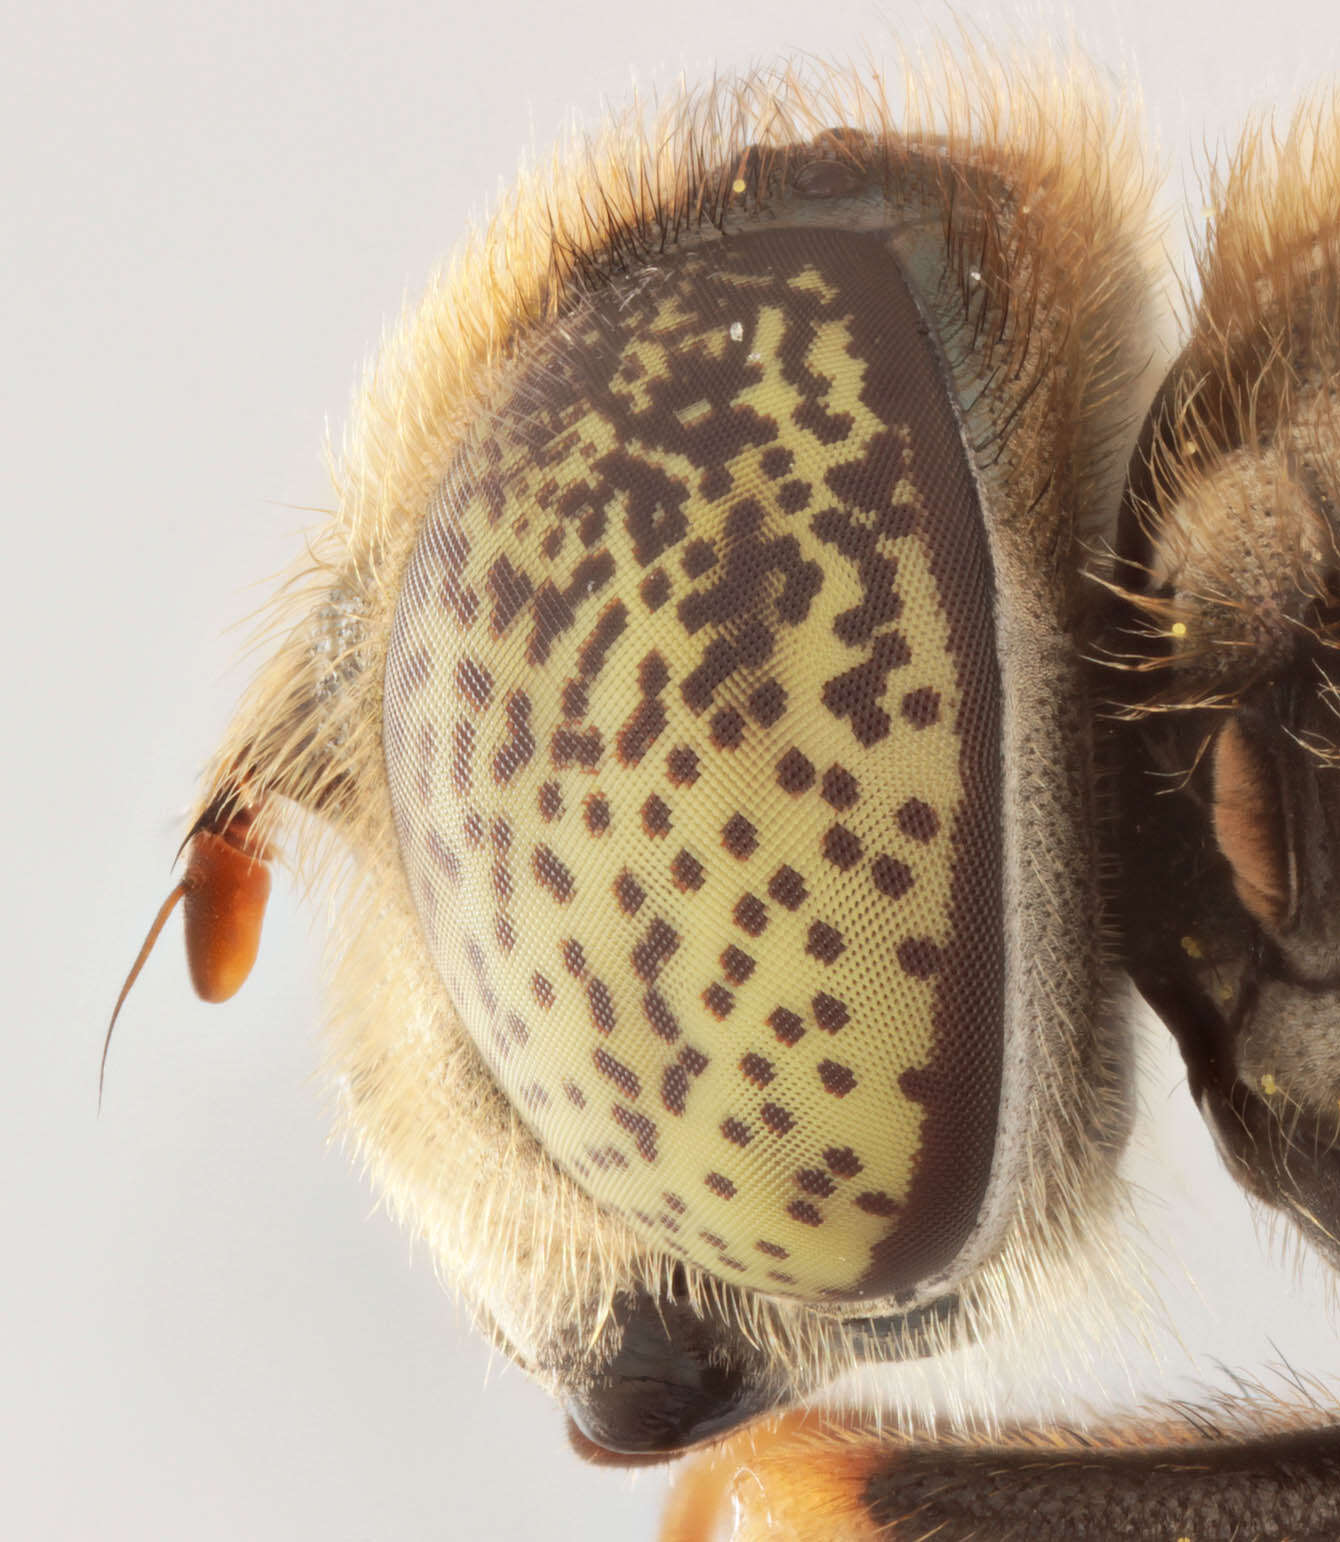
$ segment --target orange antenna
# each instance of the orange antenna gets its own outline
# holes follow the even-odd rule
[[[175,905],[184,899],[185,938],[188,966],[195,991],[206,1002],[221,1002],[231,998],[246,980],[257,957],[265,909],[270,890],[269,849],[255,838],[254,824],[260,805],[242,802],[245,776],[218,792],[196,822],[182,847],[187,853],[186,872],[160,908],[121,989],[106,1033],[100,1066],[99,1100],[101,1104],[108,1050],[119,1013]]]

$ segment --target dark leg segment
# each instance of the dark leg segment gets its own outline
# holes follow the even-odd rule
[[[869,1477],[863,1499],[880,1534],[895,1538],[934,1537],[935,1542],[1052,1542],[1080,1542],[1080,1538],[1113,1542],[1333,1542],[1340,1534],[1340,1430],[1331,1428],[1228,1444],[1145,1450],[1011,1451],[901,1451],[889,1454]]]

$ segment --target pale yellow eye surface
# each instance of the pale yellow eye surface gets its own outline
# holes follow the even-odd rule
[[[552,1159],[653,1243],[733,1282],[772,1294],[853,1299],[906,1290],[950,1266],[977,1224],[996,1145],[1004,1028],[999,719],[991,566],[978,498],[938,355],[884,232],[810,226],[737,233],[620,280],[546,333],[512,369],[433,498],[399,597],[386,672],[385,749],[397,829],[423,934],[448,994],[496,1079]]]

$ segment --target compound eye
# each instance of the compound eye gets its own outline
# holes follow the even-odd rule
[[[385,748],[398,838],[427,944],[450,998],[500,1086],[554,1161],[655,1246],[742,1287],[809,1300],[863,1301],[945,1280],[980,1241],[1001,1105],[1004,975],[999,677],[991,561],[978,493],[940,354],[885,231],[775,225],[673,253],[636,278],[617,278],[539,336],[510,367],[431,503],[398,600],[385,683]]]

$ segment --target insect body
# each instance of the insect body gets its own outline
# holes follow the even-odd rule
[[[1299,831],[1330,832],[1324,760],[1333,486],[1317,424],[1333,353],[1295,347],[1298,305],[1269,306],[1247,368],[1228,319],[1170,378],[1134,462],[1110,604],[1083,570],[1116,502],[1153,311],[1146,191],[1116,119],[1042,76],[1014,94],[987,73],[895,131],[867,85],[832,80],[820,95],[761,79],[678,108],[646,138],[609,142],[511,200],[391,346],[364,399],[331,526],[288,641],[241,714],[207,789],[207,809],[234,811],[219,837],[251,859],[294,808],[320,815],[360,858],[342,945],[334,1050],[359,1148],[460,1286],[486,1333],[566,1404],[578,1449],[610,1459],[672,1454],[798,1399],[860,1360],[918,1357],[1041,1322],[1068,1300],[1120,1192],[1114,1170],[1130,1121],[1128,1036],[1114,1003],[1118,945],[1187,1050],[1198,1092],[1251,1186],[1328,1226],[1327,1161],[1293,1162],[1297,1133],[1248,1061],[1268,1041],[1282,1070],[1305,1058],[1324,959],[1330,864],[1303,860]],[[1045,1433],[984,1455],[785,1426],[759,1523],[828,1535],[1041,1536],[1025,1473]],[[1202,498],[1257,507],[1263,402],[1273,490],[1302,490],[1296,518],[1234,527],[1254,553],[1274,540],[1293,586],[1266,632],[1301,637],[1311,677],[1286,648],[1226,678],[1206,630]],[[1056,1514],[1123,1514],[1121,1535],[1218,1535],[1201,1452],[1155,1505],[1138,1454],[1040,1481]],[[1199,727],[1164,743],[1157,706],[1185,724],[1229,701],[1243,708],[1212,740],[1198,819],[1153,840],[1148,762],[1178,765]],[[1300,1462],[1302,1519],[1251,1535],[1319,1535],[1335,1493],[1326,1438],[1277,1449],[1259,1464]],[[819,1509],[787,1485],[816,1462],[837,1479]],[[1193,969],[1167,941],[1174,924],[1214,944]],[[713,1481],[754,1460],[748,1432],[712,1460]],[[1306,271],[1313,321],[1328,304],[1326,247]],[[1244,1494],[1260,1452],[1215,1448]],[[1246,1098],[1269,1150],[1269,1162],[1236,1137]],[[695,1535],[709,1483],[672,1524]],[[1201,459],[1183,473],[1178,444],[1192,429]]]

